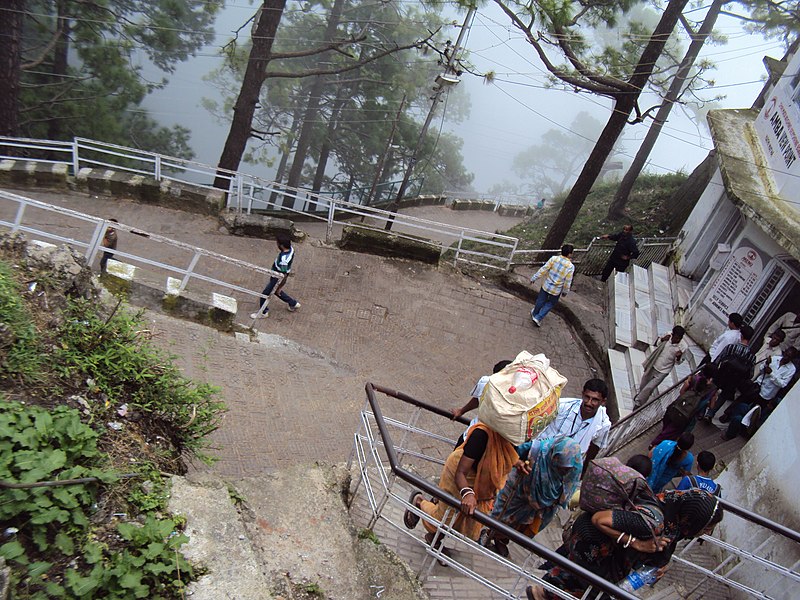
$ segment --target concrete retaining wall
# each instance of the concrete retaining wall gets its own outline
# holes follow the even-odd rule
[[[120,197],[144,203],[205,215],[218,215],[225,205],[225,193],[220,190],[212,190],[184,183],[163,180],[159,182],[154,179],[133,173],[102,168],[81,168],[76,177],[69,176],[69,167],[65,164],[49,164],[23,160],[4,159],[0,163],[0,185],[4,184],[61,189],[74,189],[99,195]]]
[[[441,243],[421,238],[411,239],[379,230],[372,230],[360,227],[345,226],[339,244],[341,249],[393,257],[406,258],[432,264],[438,264],[441,254]]]

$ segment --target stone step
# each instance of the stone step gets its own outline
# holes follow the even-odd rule
[[[670,331],[675,324],[675,306],[673,303],[673,297],[670,278],[670,269],[661,265],[654,263],[649,267],[649,280],[651,295],[651,299],[654,311],[653,316],[654,338],[651,342],[657,337]]]
[[[612,338],[617,348],[630,348],[634,344],[631,317],[634,308],[631,302],[631,280],[627,273],[615,273],[613,280],[613,288],[611,292],[613,300],[612,311],[609,313],[614,315],[614,321],[612,329]]]
[[[609,348],[608,353],[609,362],[611,369],[612,381],[615,391],[620,419],[632,412],[633,404],[632,386],[625,352]]]
[[[653,308],[650,287],[649,272],[638,265],[631,265],[633,285],[629,287],[633,295],[632,302],[634,309],[631,316],[634,324],[635,337],[634,346],[643,349],[652,344],[658,332],[653,332],[653,322],[652,318]]]

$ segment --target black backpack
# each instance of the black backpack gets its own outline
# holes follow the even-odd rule
[[[735,387],[742,381],[749,378],[751,371],[751,363],[745,358],[737,354],[726,359],[720,363],[714,381],[720,387]]]
[[[686,427],[696,412],[701,401],[708,390],[698,391],[691,389],[681,395],[669,405],[665,412],[666,418],[672,423],[678,427]]]

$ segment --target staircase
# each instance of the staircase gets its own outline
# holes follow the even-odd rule
[[[659,336],[671,331],[674,325],[683,324],[683,317],[695,282],[675,274],[672,268],[653,263],[646,269],[633,264],[628,273],[616,273],[609,286],[609,315],[613,315],[613,320],[610,324],[612,346],[607,350],[620,418],[627,416],[633,409],[633,400],[643,373],[643,364],[653,349],[653,344]],[[670,374],[658,388],[657,394],[661,394],[693,371],[705,355],[705,351],[686,335],[685,339],[689,345],[687,356]]]

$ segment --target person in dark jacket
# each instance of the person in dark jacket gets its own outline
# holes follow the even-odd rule
[[[629,265],[631,259],[636,259],[639,255],[639,250],[633,235],[633,226],[627,223],[621,232],[613,234],[606,234],[599,237],[599,239],[611,240],[617,242],[601,274],[601,281],[606,281],[615,269],[619,272],[624,272]]]

